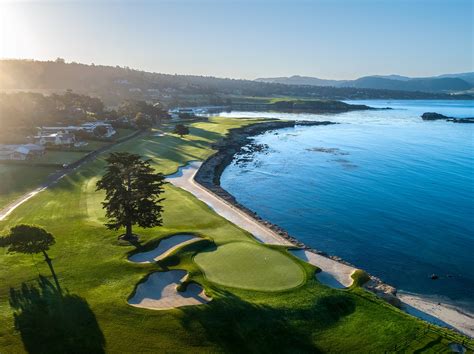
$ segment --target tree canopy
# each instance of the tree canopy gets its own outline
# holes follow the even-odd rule
[[[27,254],[37,254],[49,250],[49,247],[55,244],[55,240],[52,234],[40,227],[32,225],[22,224],[14,226],[10,229],[10,233],[0,239],[0,247],[6,247],[9,253],[15,253],[15,252]]]
[[[108,164],[105,175],[97,182],[97,190],[105,190],[106,194],[105,201],[102,203],[109,222],[105,224],[108,229],[117,230],[122,227],[126,228],[124,239],[131,239],[133,235],[132,232],[132,225],[138,225],[144,228],[148,228],[162,225],[162,213],[163,209],[161,202],[165,199],[160,197],[163,193],[164,177],[161,173],[156,173],[150,164],[150,160],[142,160],[139,155],[122,152],[111,153],[106,160]]]
[[[25,224],[20,224],[11,228],[9,234],[0,238],[0,247],[5,247],[9,253],[14,253],[16,252],[26,254],[33,254],[42,253],[44,257],[45,261],[48,265],[55,282],[58,291],[61,292],[61,288],[57,277],[53,267],[52,262],[47,253],[49,247],[55,244],[55,240],[53,235],[42,228],[38,226]]]
[[[177,124],[175,127],[173,132],[176,134],[180,135],[181,137],[185,135],[189,134],[189,128],[181,124]]]
[[[138,128],[143,130],[151,128],[154,125],[150,116],[140,112],[138,113],[137,113],[134,119],[134,122],[135,124]]]

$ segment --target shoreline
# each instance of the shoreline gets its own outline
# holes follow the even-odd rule
[[[227,166],[233,161],[234,157],[242,148],[250,142],[250,138],[268,131],[305,125],[311,126],[337,124],[329,121],[305,121],[301,122],[295,121],[272,121],[252,124],[244,127],[231,130],[228,136],[213,146],[216,152],[204,161],[195,174],[194,181],[208,191],[240,211],[263,227],[270,230],[283,240],[293,245],[295,249],[301,249],[315,255],[355,269],[359,269],[338,256],[334,256],[308,246],[291,235],[284,229],[260,217],[257,213],[242,205],[228,192],[220,186],[220,177]],[[474,315],[448,304],[443,304],[415,294],[406,295],[402,293],[398,294],[398,290],[394,287],[385,283],[379,278],[369,274],[370,280],[363,287],[389,303],[409,314],[429,322],[453,329],[472,338],[474,337]]]

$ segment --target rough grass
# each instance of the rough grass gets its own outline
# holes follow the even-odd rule
[[[15,330],[10,288],[19,289],[24,281],[34,287],[39,273],[49,276],[48,268],[40,256],[9,254],[0,249],[0,353],[22,353],[27,348],[44,348],[45,342],[57,352],[68,352],[66,342],[70,344],[80,332],[84,341],[74,341],[76,352],[93,352],[85,348],[95,348],[94,352],[126,353],[135,352],[339,352],[411,352],[425,348],[437,352],[447,352],[446,330],[429,331],[427,325],[384,303],[360,288],[344,291],[327,288],[315,280],[313,267],[297,260],[307,279],[304,285],[282,292],[258,292],[219,285],[206,278],[193,259],[200,252],[231,242],[257,243],[245,232],[217,215],[204,204],[185,191],[167,185],[163,227],[144,230],[136,228],[144,244],[177,233],[193,233],[208,238],[177,250],[161,264],[134,264],[127,261],[127,255],[136,247],[120,245],[116,240],[117,232],[110,231],[97,222],[92,222],[88,205],[92,191],[85,186],[102,173],[104,165],[103,157],[85,165],[53,187],[31,199],[12,213],[6,221],[0,222],[0,233],[15,224],[25,222],[42,225],[55,235],[57,242],[49,252],[63,288],[69,291],[67,298],[74,301],[58,302],[52,291],[22,292],[23,298],[16,299],[17,330]],[[183,139],[172,136],[135,139],[116,148],[148,155],[160,172],[171,173],[188,160],[203,159],[211,153],[210,144],[232,127],[247,124],[245,120],[213,120],[209,123],[196,123],[191,128],[191,134]],[[187,269],[191,280],[202,284],[213,300],[209,304],[167,311],[152,311],[129,306],[126,301],[139,281],[151,272],[166,269]],[[61,328],[61,336],[54,336],[48,328]],[[260,253],[264,246],[251,250]]]
[[[203,271],[208,280],[226,286],[252,290],[269,291],[275,291],[284,290],[296,287],[302,284],[305,280],[305,273],[299,264],[283,253],[268,247],[248,242],[232,242],[197,254],[194,259],[196,263]]]

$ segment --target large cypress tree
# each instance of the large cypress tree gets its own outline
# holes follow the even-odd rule
[[[108,219],[107,228],[115,230],[125,226],[126,230],[123,240],[133,240],[132,225],[138,225],[141,227],[148,228],[162,225],[162,216],[163,208],[161,204],[164,198],[160,198],[163,192],[164,176],[160,173],[156,173],[150,164],[150,160],[142,160],[139,155],[121,152],[110,154],[106,160],[108,164],[105,175],[97,183],[97,190],[105,190],[106,194],[105,201],[102,203]]]

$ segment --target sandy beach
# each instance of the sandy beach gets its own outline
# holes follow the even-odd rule
[[[258,240],[263,243],[290,246],[294,246],[289,241],[272,230],[266,227],[250,216],[216,195],[197,183],[194,178],[202,163],[194,161],[181,168],[174,174],[166,178],[172,184],[189,192],[205,203],[218,214],[250,233]],[[431,301],[420,296],[402,293],[397,295],[402,303],[402,309],[412,315],[432,323],[442,326],[455,329],[468,336],[474,337],[474,315],[459,310],[449,305]],[[307,250],[294,250],[293,253],[298,257],[318,267],[322,270],[317,276],[319,281],[328,286],[336,288],[344,288],[350,286],[352,282],[351,275],[357,268],[342,263],[335,260]]]

